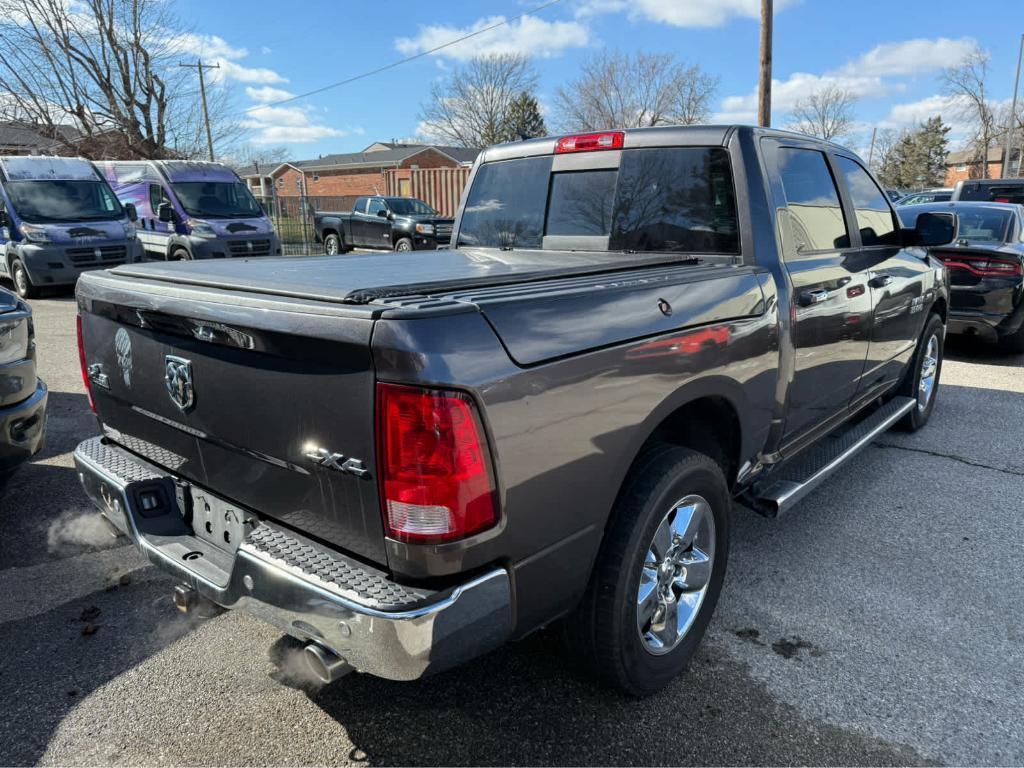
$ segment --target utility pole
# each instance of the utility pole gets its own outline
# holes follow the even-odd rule
[[[873,156],[875,147],[877,132],[877,126],[874,126],[872,131],[868,162],[869,170],[872,166],[873,162]]]
[[[1021,70],[1021,63],[1024,56],[1024,34],[1021,34],[1020,44],[1010,112],[1008,122],[1001,171],[1001,178],[1008,178],[1008,167],[1011,161],[1012,145],[1012,140],[1015,132],[1016,124],[1016,110],[1018,93]],[[1020,166],[1020,157],[1018,160],[1018,169]]]
[[[773,0],[761,0],[760,58],[760,75],[758,95],[758,124],[763,127],[770,126],[771,118],[772,47]]]
[[[203,113],[208,146],[208,154],[210,162],[215,160],[212,136],[205,88],[204,69],[220,69],[219,63],[214,65],[204,64],[200,58],[196,64],[179,64],[180,67],[196,69],[198,73]]]

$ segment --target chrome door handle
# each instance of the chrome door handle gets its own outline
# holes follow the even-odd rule
[[[799,296],[801,306],[810,306],[822,303],[833,298],[836,293],[821,289],[803,292]]]
[[[890,275],[884,274],[882,275],[878,275],[874,277],[869,281],[869,285],[873,288],[880,288],[888,286],[892,283],[894,278]]]

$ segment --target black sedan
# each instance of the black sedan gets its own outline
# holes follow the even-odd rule
[[[904,206],[896,208],[904,226],[912,228],[919,214],[926,212],[951,212],[957,214],[959,220],[958,239],[950,245],[933,249],[932,254],[943,262],[949,271],[951,292],[948,332],[978,336],[999,343],[1011,351],[1024,352],[1024,206],[1011,203],[977,202],[947,202]]]

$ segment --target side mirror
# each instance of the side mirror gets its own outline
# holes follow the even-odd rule
[[[915,244],[921,247],[936,247],[950,244],[957,239],[959,221],[957,215],[952,213],[926,213],[919,214],[915,223],[914,234]]]
[[[389,211],[385,209],[381,209],[379,210],[378,210],[376,215],[379,217],[384,218],[388,218],[389,216]]]
[[[158,210],[158,218],[161,223],[171,223],[174,219],[174,210],[170,203],[160,203]]]
[[[138,217],[137,210],[134,204],[129,203],[124,206],[127,217],[130,222],[134,223],[138,221]]]

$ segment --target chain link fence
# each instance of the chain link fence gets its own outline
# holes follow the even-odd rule
[[[322,247],[316,240],[313,216],[315,211],[351,211],[357,196],[274,196],[257,196],[258,201],[272,221],[281,240],[283,253],[287,255],[309,255],[322,253]]]

